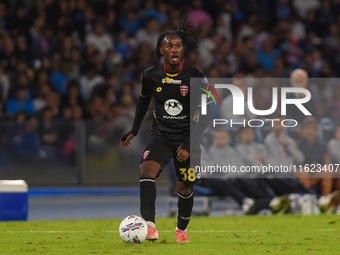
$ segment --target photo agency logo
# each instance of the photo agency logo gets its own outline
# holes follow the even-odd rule
[[[217,104],[212,92],[216,95],[223,110],[232,111],[232,116],[236,118],[216,118],[212,119],[212,126],[216,127],[220,125],[239,126],[262,127],[267,122],[271,122],[271,126],[273,127],[275,121],[280,121],[282,126],[287,127],[295,127],[299,125],[298,120],[292,118],[284,119],[269,118],[272,114],[277,113],[279,108],[281,117],[287,117],[287,109],[290,105],[294,105],[304,116],[312,116],[311,112],[303,105],[310,101],[311,97],[311,93],[308,89],[299,87],[277,86],[270,86],[272,91],[265,91],[270,95],[271,93],[271,107],[266,109],[256,109],[256,104],[254,98],[254,88],[250,86],[246,86],[242,89],[238,86],[232,84],[229,78],[227,83],[225,79],[209,79],[209,81],[216,81],[215,85],[208,85],[207,81],[202,83],[207,87],[205,88],[199,88],[206,93],[201,93],[201,102],[200,106],[202,115],[207,115],[207,108],[209,97],[211,97],[217,107]],[[224,101],[222,101],[220,95],[223,94],[228,94],[232,99],[232,104],[230,104],[230,108],[225,105],[223,105]],[[252,116],[256,116],[256,118],[239,118],[246,115],[246,110],[250,112]],[[300,95],[298,98],[291,95]]]
[[[219,95],[215,89],[211,86],[208,84],[208,80],[207,78],[203,78],[205,79],[201,82],[198,83],[204,86],[202,89],[202,87],[198,88],[206,93],[201,95],[201,106],[202,115],[206,115],[207,113],[207,99],[208,97],[212,99],[216,107],[217,105],[217,103],[215,98],[212,93],[212,92],[215,94],[219,101],[221,106],[222,106],[222,101]]]

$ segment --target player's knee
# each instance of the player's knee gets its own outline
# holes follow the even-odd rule
[[[142,165],[140,172],[140,178],[151,178],[155,179],[160,171],[160,168],[158,164],[154,164],[150,162],[144,162]]]
[[[181,195],[185,196],[189,196],[193,191],[193,185],[186,185],[183,183],[185,185],[179,184],[177,186],[177,190]]]

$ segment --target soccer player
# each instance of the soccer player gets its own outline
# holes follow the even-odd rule
[[[190,78],[202,78],[202,82],[206,79],[204,74],[196,68],[185,63],[183,59],[184,49],[184,44],[188,43],[198,48],[198,46],[194,36],[198,29],[194,30],[190,24],[186,22],[186,14],[178,30],[165,32],[159,36],[154,56],[155,65],[143,72],[142,86],[136,108],[135,116],[132,129],[122,137],[120,142],[122,147],[129,147],[131,141],[137,134],[150,102],[153,98],[153,118],[152,135],[145,149],[141,160],[140,179],[140,209],[142,217],[147,221],[149,232],[147,240],[156,241],[159,237],[155,224],[155,211],[156,189],[155,181],[164,166],[173,158],[177,177],[178,211],[178,220],[175,232],[177,242],[188,242],[186,229],[190,219],[193,205],[193,188],[196,177],[194,171],[190,168],[191,164],[199,165],[200,155],[199,139],[192,139],[199,137],[209,123],[204,115],[196,119],[190,118],[190,112],[198,110],[190,106],[190,93],[195,93],[195,87],[190,85]],[[159,64],[161,57],[164,57],[164,64]],[[190,125],[193,130],[190,132]]]

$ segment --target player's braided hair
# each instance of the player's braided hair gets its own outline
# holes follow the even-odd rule
[[[179,26],[178,30],[167,31],[161,34],[158,38],[154,55],[154,60],[155,64],[158,64],[162,56],[159,49],[162,45],[163,41],[165,37],[171,35],[175,35],[179,36],[182,40],[184,44],[188,43],[192,45],[197,48],[199,47],[195,38],[194,37],[198,31],[201,27],[200,25],[197,29],[193,29],[193,25],[187,21],[188,12],[184,16],[183,20],[181,21],[180,17],[178,14],[179,22]]]

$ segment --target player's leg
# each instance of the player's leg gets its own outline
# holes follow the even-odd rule
[[[140,211],[143,218],[147,221],[155,222],[155,209],[156,191],[156,187],[155,180],[161,170],[160,164],[154,161],[147,161],[142,163],[140,173]]]
[[[248,197],[249,197],[256,199],[264,199],[277,197],[275,193],[270,187],[263,179],[247,178],[239,178],[235,180],[239,183],[239,186],[244,194]]]
[[[274,191],[277,196],[281,196],[286,195],[293,193],[304,193],[306,194],[311,192],[303,186],[297,179],[293,178],[273,178],[271,179],[264,179],[267,183]]]
[[[141,163],[140,178],[140,211],[142,216],[147,222],[149,229],[149,234],[147,239],[153,241],[157,240],[159,236],[155,224],[155,211],[156,189],[156,185],[155,180],[158,176],[165,165],[171,160],[173,153],[171,149],[166,142],[159,138],[155,137],[150,140],[150,141],[145,150],[142,158],[140,162]]]
[[[174,156],[174,163],[176,171],[177,179],[178,208],[178,218],[176,230],[176,242],[189,242],[186,231],[187,226],[189,223],[194,202],[193,191],[194,186],[194,182],[198,182],[194,166],[200,165],[200,148],[198,145],[197,148],[192,148],[189,159],[183,162],[179,162]]]
[[[141,216],[145,219],[147,223],[149,228],[149,232],[147,240],[157,240],[159,237],[155,224],[155,211],[156,191],[156,187],[155,180],[162,168],[158,162],[152,161],[146,161],[141,164],[140,179],[140,208]]]
[[[190,183],[181,181],[177,181],[178,206],[178,217],[176,231],[175,229],[176,235],[176,241],[179,242],[189,242],[186,231],[187,226],[189,223],[193,206],[194,201],[193,192],[193,183]]]
[[[193,194],[193,183],[186,183],[181,181],[177,181],[178,206],[178,218],[177,227],[181,230],[185,230],[190,220],[191,213],[192,211],[194,201]]]

